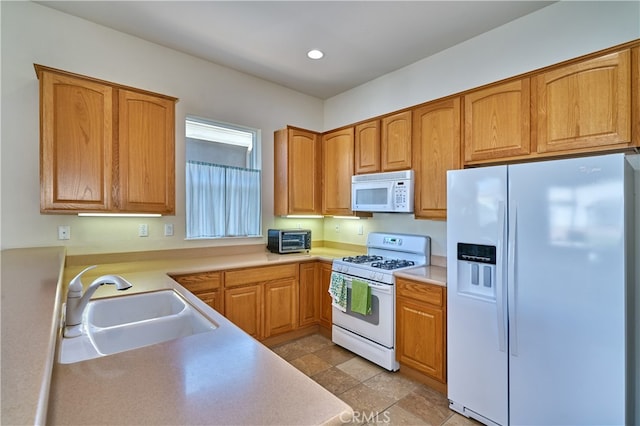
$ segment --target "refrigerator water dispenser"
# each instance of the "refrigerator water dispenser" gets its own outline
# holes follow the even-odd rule
[[[496,297],[496,246],[462,243],[457,243],[458,275],[458,292],[464,294],[477,297],[488,300],[495,301]]]

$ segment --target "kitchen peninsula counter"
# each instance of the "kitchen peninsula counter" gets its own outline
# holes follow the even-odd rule
[[[129,293],[168,288],[174,288],[218,325],[214,331],[73,364],[61,364],[55,361],[60,303],[68,277],[83,269],[83,265],[67,267],[63,279],[64,248],[6,250],[2,252],[2,321],[2,424],[337,424],[350,420],[352,412],[350,407],[251,337],[183,288],[167,275],[317,260],[328,260],[343,255],[344,251],[332,249],[315,250],[308,254],[275,255],[264,252],[248,253],[240,255],[179,259],[151,260],[102,264],[82,277],[85,286],[101,274],[120,274],[134,284]],[[93,297],[116,296],[113,286],[101,286]]]

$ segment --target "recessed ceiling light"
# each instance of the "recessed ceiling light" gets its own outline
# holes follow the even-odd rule
[[[311,59],[321,59],[324,55],[325,54],[321,51],[317,49],[311,49],[307,54],[307,56]]]

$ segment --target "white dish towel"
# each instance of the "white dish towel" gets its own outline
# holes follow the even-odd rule
[[[332,272],[331,277],[330,284],[328,292],[329,292],[332,298],[332,305],[343,312],[346,312],[347,304],[347,283],[343,275],[339,274],[335,272]]]

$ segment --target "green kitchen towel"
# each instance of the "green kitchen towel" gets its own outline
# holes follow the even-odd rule
[[[359,313],[363,315],[371,315],[371,290],[368,284],[365,282],[354,279],[352,281],[351,308],[352,312]]]

